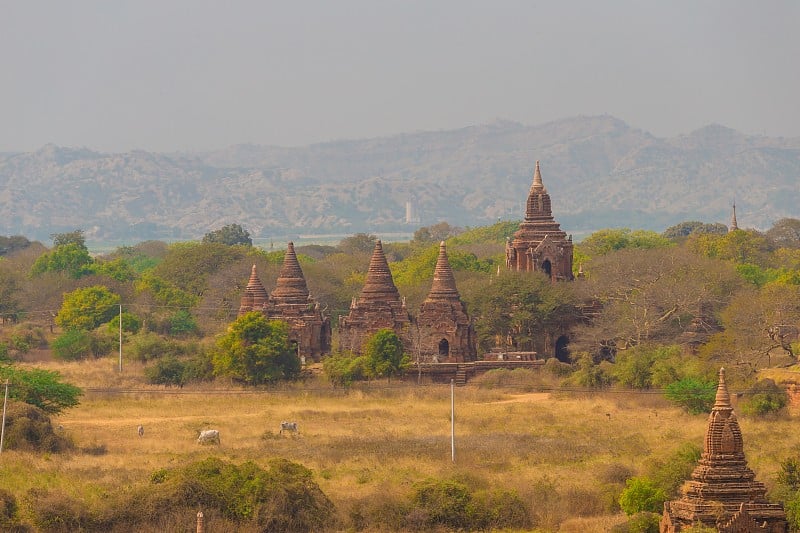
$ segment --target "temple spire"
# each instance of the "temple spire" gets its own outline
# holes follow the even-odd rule
[[[241,303],[239,311],[239,315],[255,310],[261,310],[268,298],[267,292],[258,276],[255,263],[251,269],[251,274],[242,296]]]
[[[735,202],[734,200],[732,207],[732,215],[730,224],[729,228],[729,232],[732,232],[739,229],[736,217],[736,207]]]
[[[286,251],[283,264],[277,280],[276,288],[271,293],[272,298],[286,301],[293,300],[300,302],[308,299],[309,294],[304,276],[295,252],[293,242],[289,242]]]
[[[535,165],[535,169],[533,179],[532,190],[544,189],[542,178],[539,165],[539,160],[537,160]]]
[[[377,239],[370,261],[366,280],[360,296],[364,300],[385,300],[400,301],[398,290],[394,284],[391,272],[389,268],[387,260],[383,250],[381,241]]]
[[[439,248],[439,252],[434,272],[432,287],[427,299],[430,300],[455,299],[459,299],[459,294],[455,282],[454,275],[447,256],[445,241],[441,241]]]

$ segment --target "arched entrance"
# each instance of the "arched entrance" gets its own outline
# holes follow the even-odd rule
[[[561,335],[557,340],[555,344],[555,348],[554,353],[555,358],[561,362],[566,363],[571,363],[570,354],[568,346],[569,340],[566,335]]]
[[[551,263],[549,259],[547,259],[543,261],[542,266],[542,271],[549,277],[553,276],[552,275],[552,267]]]
[[[449,342],[445,339],[441,339],[438,344],[438,355],[446,357],[450,356],[449,355]]]

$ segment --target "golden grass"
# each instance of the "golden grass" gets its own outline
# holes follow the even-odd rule
[[[474,385],[456,389],[456,462],[450,460],[450,387],[441,385],[385,387],[386,383],[373,383],[369,390],[336,391],[317,385],[277,392],[160,389],[142,384],[140,369],[129,362],[121,376],[108,359],[91,362],[38,364],[61,372],[68,380],[84,387],[129,388],[139,392],[117,394],[90,392],[83,397],[81,405],[54,418],[81,448],[105,445],[105,455],[73,454],[38,456],[6,450],[0,457],[0,486],[22,498],[30,487],[56,488],[87,501],[101,501],[106,494],[147,482],[152,472],[214,455],[239,463],[249,460],[262,464],[274,456],[302,463],[314,471],[316,480],[342,513],[371,498],[405,498],[414,482],[430,477],[455,477],[479,488],[513,488],[540,514],[545,486],[554,485],[561,499],[559,504],[550,503],[539,519],[545,530],[602,531],[625,519],[619,514],[578,509],[581,492],[569,499],[570,491],[601,491],[602,473],[617,464],[639,473],[647,460],[666,458],[687,440],[701,446],[707,417],[687,415],[653,395],[607,393],[568,395],[481,389]],[[771,486],[781,460],[797,451],[791,418],[768,420],[741,419],[748,460],[760,480]],[[198,430],[216,428],[222,434],[220,447],[196,444]],[[298,421],[299,433],[278,435],[281,420]],[[141,439],[135,430],[140,423],[146,430]],[[594,516],[573,516],[593,512]]]

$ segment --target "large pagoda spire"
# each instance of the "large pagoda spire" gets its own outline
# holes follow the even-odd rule
[[[286,302],[292,301],[298,303],[305,302],[308,298],[309,294],[305,279],[294,249],[293,242],[289,242],[287,248],[284,258],[283,264],[278,277],[276,287],[272,292],[270,296],[274,299]]]
[[[400,301],[399,293],[393,281],[386,257],[383,250],[381,241],[377,239],[370,261],[366,280],[360,295],[360,300],[364,302],[375,301]]]
[[[460,296],[455,283],[455,279],[448,259],[445,242],[441,241],[439,248],[439,252],[435,268],[432,286],[427,298],[428,301],[437,300],[459,300]]]
[[[739,229],[738,226],[736,215],[736,207],[735,202],[734,200],[732,207],[732,213],[731,220],[729,228],[729,232],[732,232]]]

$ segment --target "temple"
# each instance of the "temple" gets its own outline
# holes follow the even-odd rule
[[[250,311],[261,311],[270,319],[278,319],[287,322],[290,327],[289,341],[296,347],[298,356],[303,360],[319,361],[322,355],[330,351],[331,335],[330,319],[323,315],[319,305],[311,296],[295,252],[293,243],[289,241],[275,289],[268,296],[258,276],[254,265],[246,288],[243,295],[239,312],[239,316]]]
[[[419,337],[419,350],[428,362],[467,362],[476,360],[477,354],[475,330],[464,303],[460,298],[449,262],[444,241],[441,241],[431,289],[427,297],[422,304],[417,319],[417,330]]]
[[[729,233],[735,231],[739,229],[737,220],[736,215],[736,208],[735,201],[732,206],[732,212],[731,221],[728,230]]]
[[[575,279],[572,272],[573,252],[572,238],[565,233],[554,219],[552,213],[550,196],[544,186],[538,161],[536,161],[533,182],[527,199],[525,217],[513,239],[506,243],[506,263],[508,269],[518,271],[534,271],[541,272],[550,277],[552,281],[570,280]]]
[[[781,504],[771,503],[765,497],[766,489],[763,483],[756,481],[754,472],[748,467],[743,450],[742,434],[731,404],[725,380],[725,370],[721,368],[715,402],[709,417],[703,452],[698,465],[682,488],[683,496],[678,500],[665,502],[659,533],[675,533],[699,524],[724,533],[784,533],[789,530],[786,515]]]
[[[380,240],[377,240],[370,261],[366,280],[359,297],[352,300],[348,315],[339,318],[339,349],[360,354],[367,339],[381,329],[391,329],[399,336],[408,352],[412,350],[411,335],[411,318],[406,308],[405,301],[401,299],[392,277]]]

